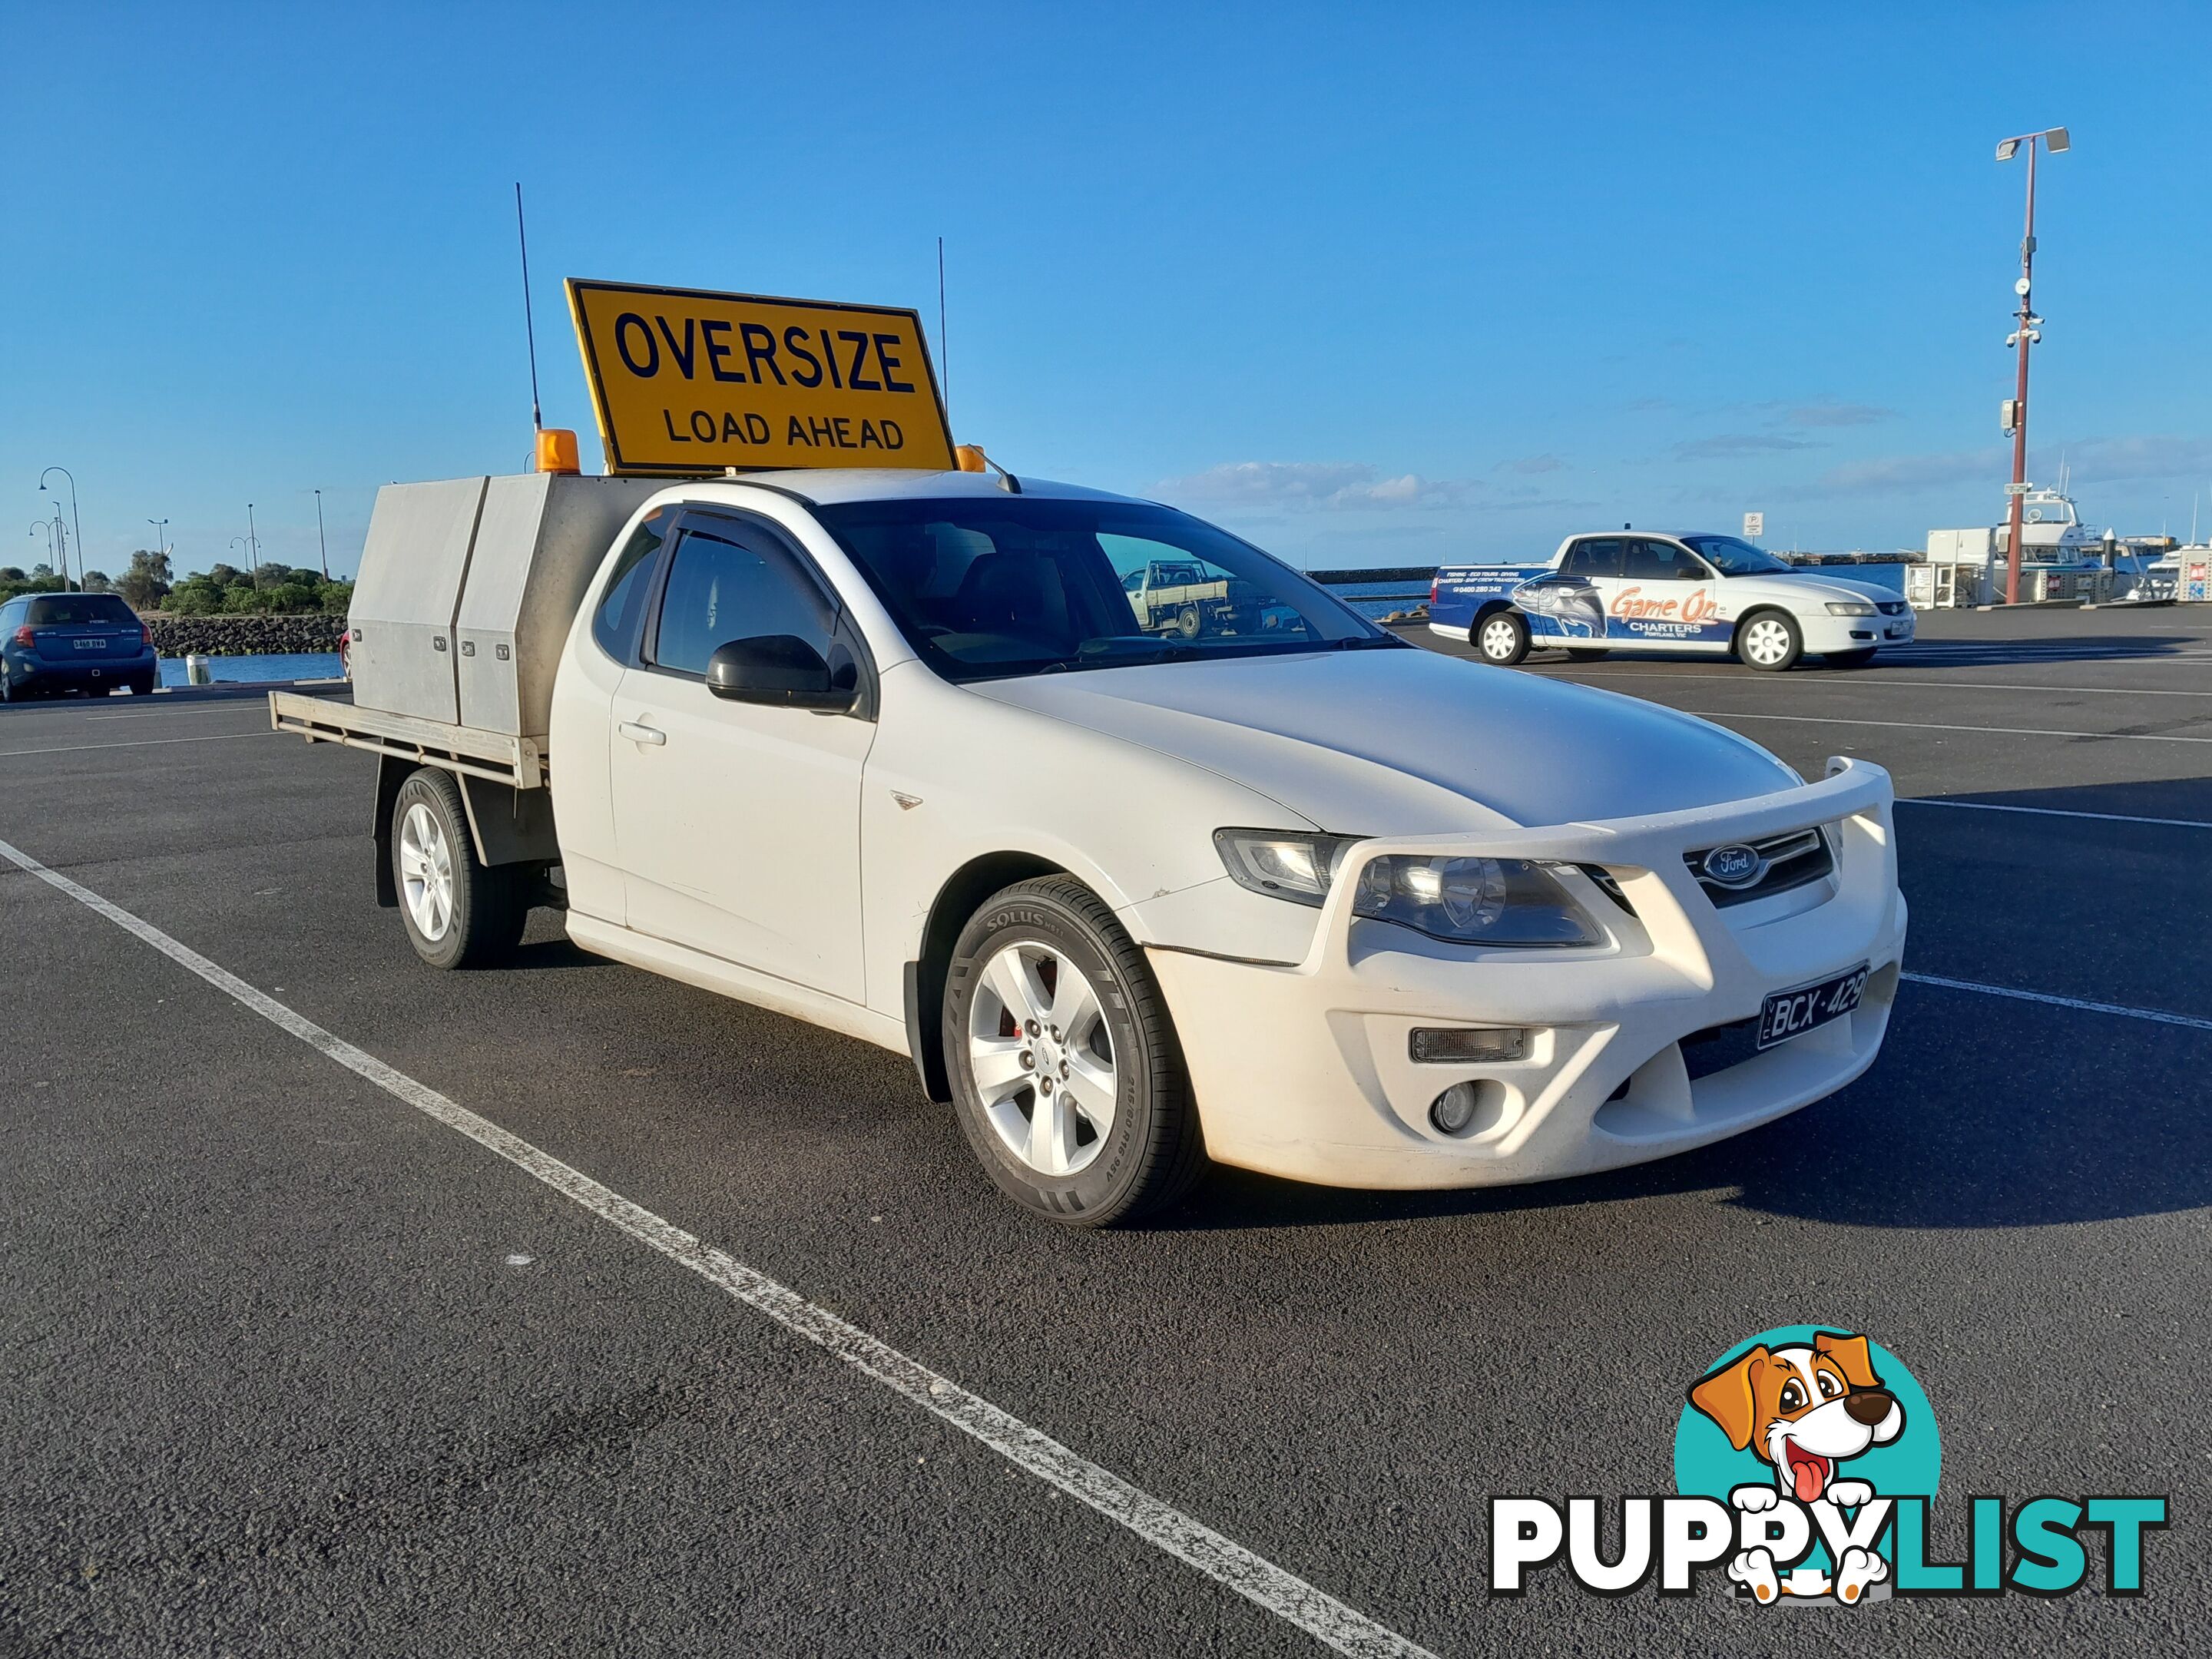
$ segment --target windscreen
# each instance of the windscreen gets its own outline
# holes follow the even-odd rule
[[[1721,535],[1688,535],[1678,538],[1715,566],[1724,576],[1789,573],[1794,567],[1744,540]]]
[[[920,657],[944,677],[957,681],[1154,662],[1401,645],[1309,580],[1236,537],[1167,507],[1123,502],[1006,497],[1003,499],[918,500],[821,505],[815,514],[860,567]]]
[[[29,600],[26,618],[27,624],[33,626],[54,626],[80,624],[135,625],[138,619],[121,597],[111,594],[78,594],[39,596]]]

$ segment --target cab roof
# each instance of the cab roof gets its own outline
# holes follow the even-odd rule
[[[812,505],[890,500],[964,498],[1000,499],[1009,494],[1051,499],[1132,501],[1138,499],[1073,484],[1018,476],[1018,492],[1009,492],[999,474],[887,468],[791,469],[760,471],[702,479],[697,483],[751,485],[769,489]]]

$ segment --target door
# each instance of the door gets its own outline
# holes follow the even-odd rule
[[[709,656],[723,643],[758,635],[794,635],[860,679],[866,668],[823,582],[782,537],[751,521],[687,514],[683,520],[634,665],[625,672],[616,694],[610,768],[618,847],[631,928],[857,1003],[864,998],[859,823],[861,769],[876,729],[871,719],[742,703],[713,696],[703,680]]]
[[[1618,587],[1623,557],[1623,539],[1617,537],[1583,538],[1571,544],[1554,571],[1522,585],[1513,598],[1528,617],[1532,639],[1540,643],[1574,643],[1583,641],[1611,641],[1617,629],[1611,625],[1608,610]]]
[[[1608,642],[1619,647],[1725,652],[1733,626],[1723,603],[1722,585],[1702,559],[1680,544],[1655,538],[1621,538],[1622,562],[1618,577],[1599,579],[1597,585],[1606,596]]]

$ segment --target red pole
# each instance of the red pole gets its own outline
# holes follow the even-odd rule
[[[2026,465],[2033,256],[2035,246],[2034,233],[2035,171],[2039,136],[2027,138],[2028,151],[2026,221],[2021,251],[2021,288],[2017,314],[2017,362],[2013,465],[2008,519],[2009,530],[2006,593],[2007,605],[2018,604],[2023,539],[2023,487],[2026,482]]]

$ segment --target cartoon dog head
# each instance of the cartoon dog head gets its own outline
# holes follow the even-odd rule
[[[1695,1384],[1689,1391],[1689,1402],[1718,1425],[1738,1451],[1753,1447],[1775,1468],[1778,1487],[1807,1504],[1824,1495],[1840,1462],[1896,1439],[1905,1425],[1902,1407],[1872,1370],[1868,1341],[1863,1336],[1815,1332],[1810,1345],[1759,1346]]]

